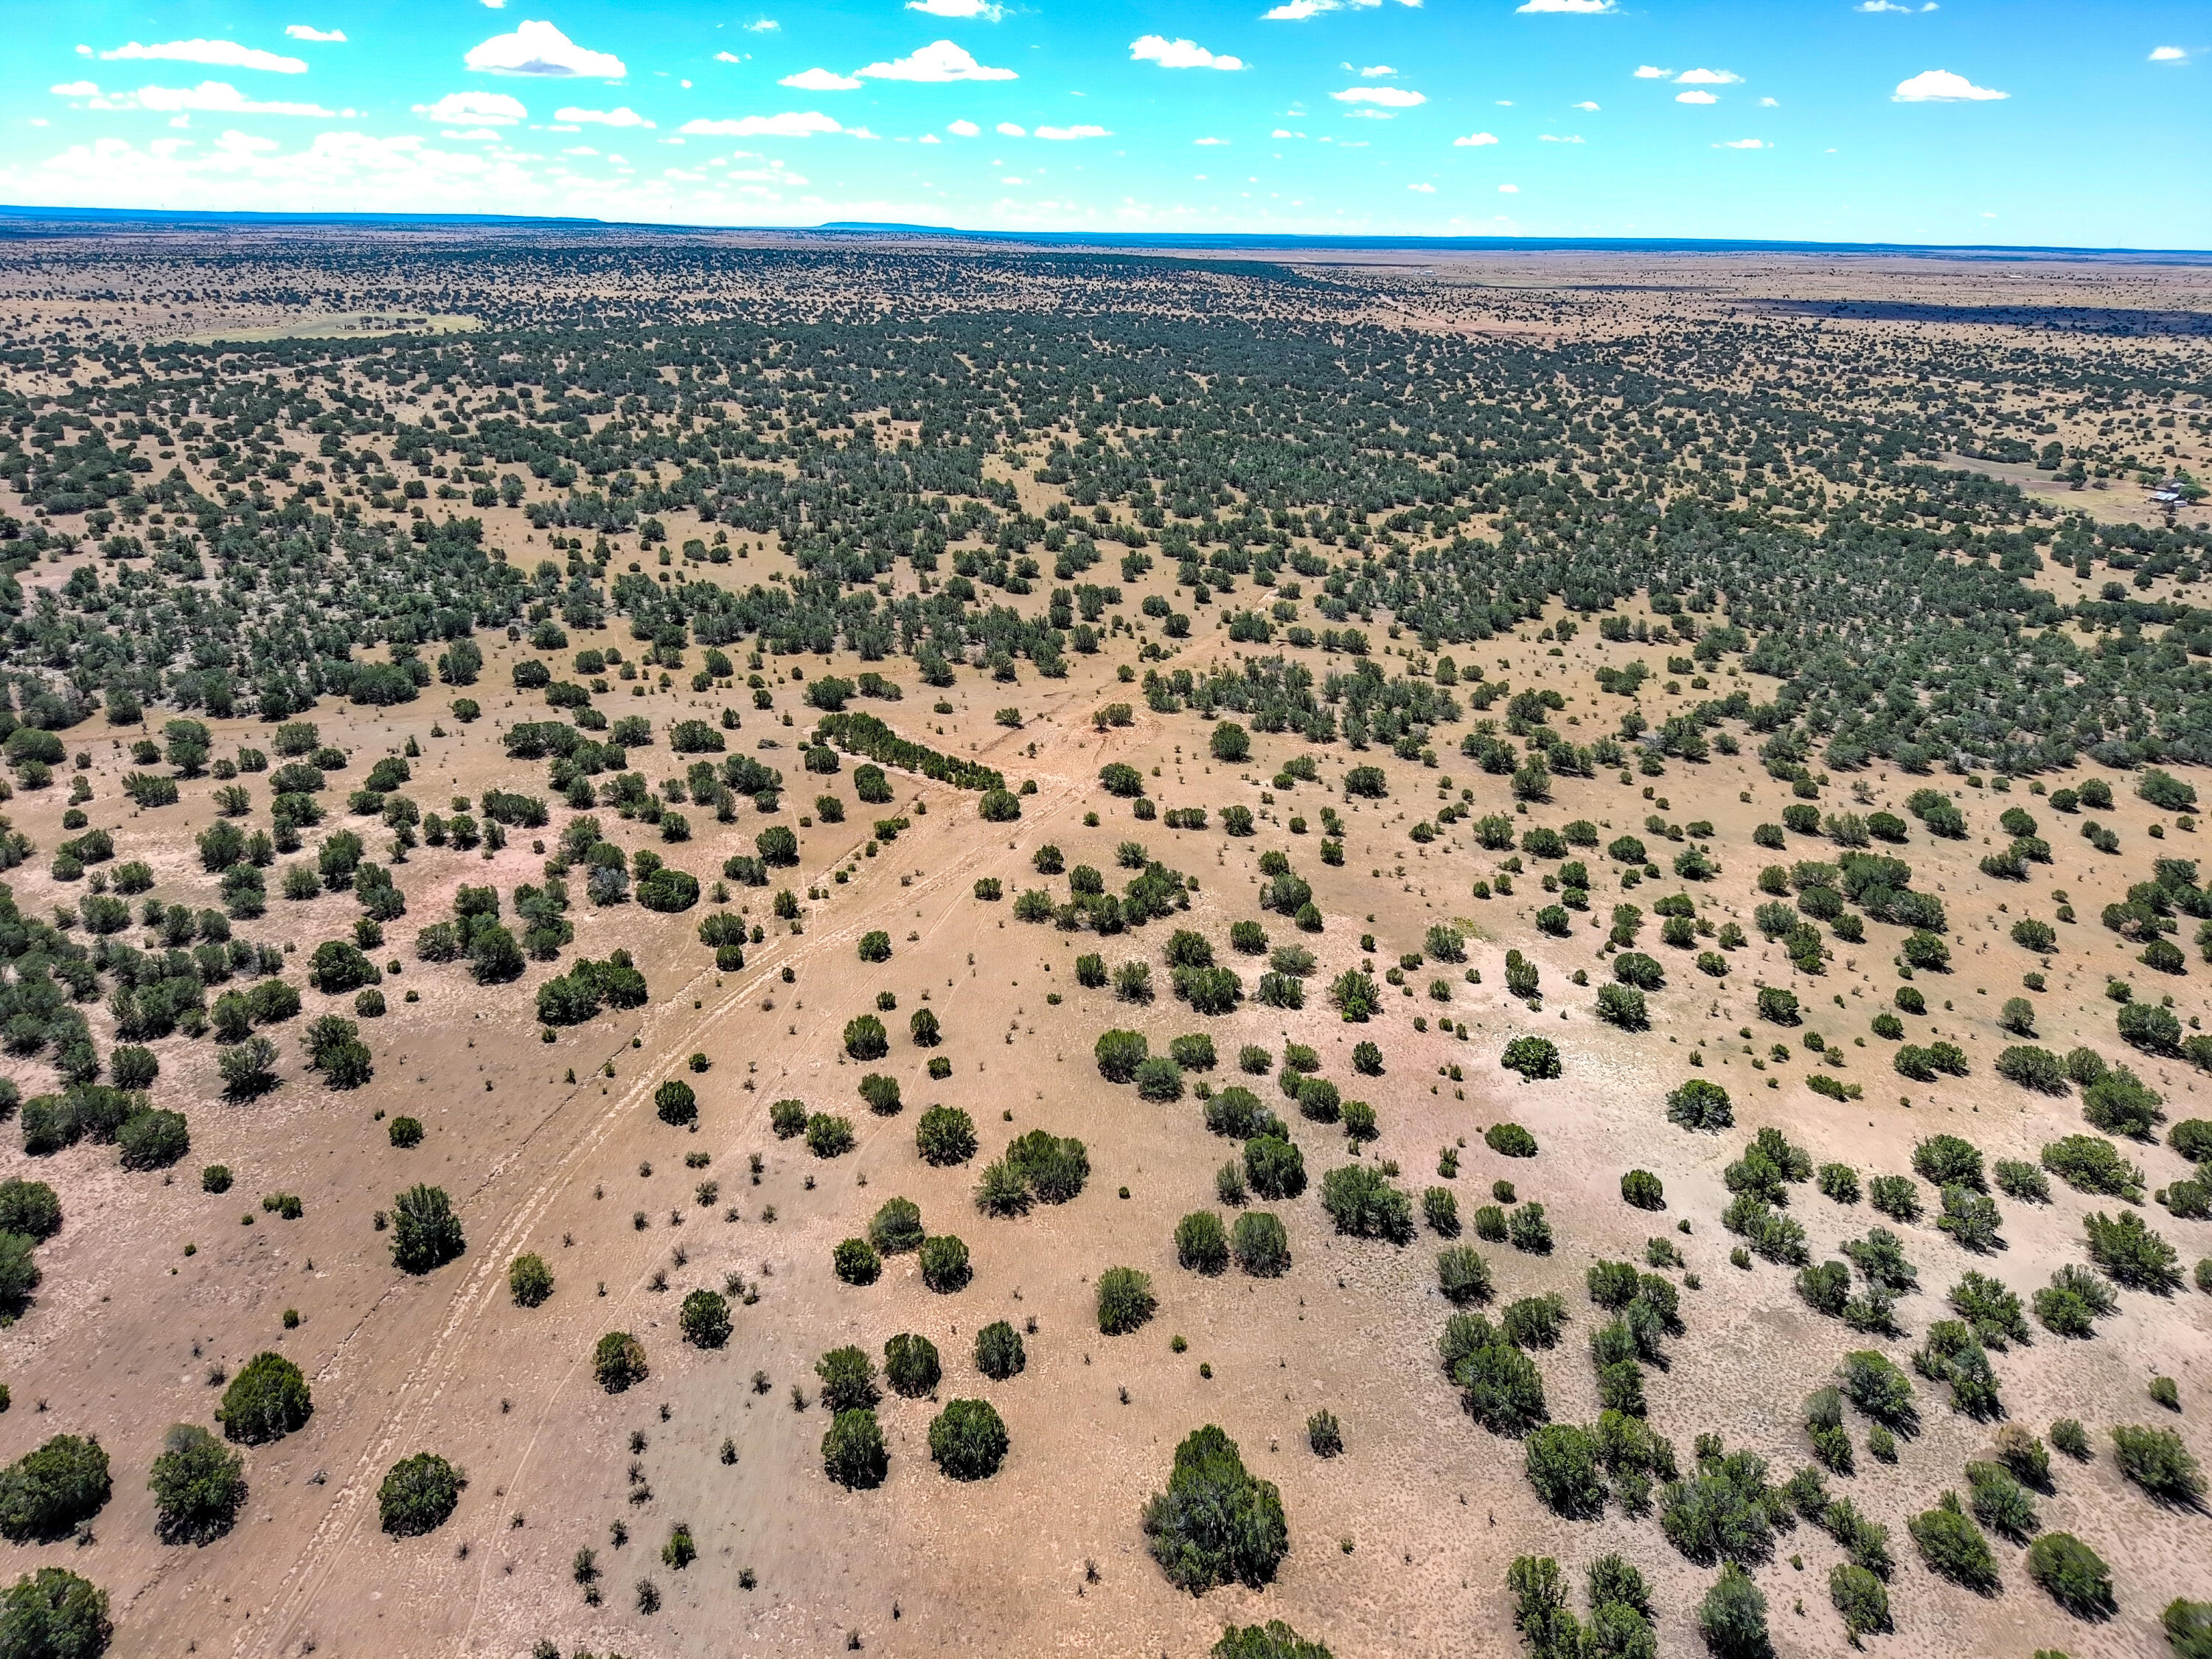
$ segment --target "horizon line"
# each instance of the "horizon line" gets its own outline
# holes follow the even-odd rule
[[[1370,234],[1317,233],[1014,231],[873,221],[829,221],[812,225],[720,225],[673,222],[634,222],[573,216],[450,213],[317,212],[309,210],[63,207],[0,204],[0,236],[14,223],[274,225],[569,229],[667,235],[767,235],[913,238],[1017,244],[1165,249],[1376,251],[1396,248],[1442,251],[1742,252],[1991,256],[2060,256],[2212,260],[2212,249],[2048,244],[1848,241],[1750,237]]]

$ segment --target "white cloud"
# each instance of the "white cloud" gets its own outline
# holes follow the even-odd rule
[[[907,0],[906,9],[939,17],[959,19],[976,19],[994,22],[1001,21],[1005,14],[1004,7],[987,0]]]
[[[560,153],[565,155],[580,156],[597,156],[599,152],[594,148],[588,146],[575,146],[563,149]]]
[[[352,117],[356,112],[333,110],[312,102],[250,100],[228,83],[207,80],[192,88],[169,88],[155,85],[103,94],[97,84],[88,80],[55,85],[49,89],[54,95],[86,99],[92,109],[112,112],[142,110],[169,113],[176,117],[171,125],[186,125],[191,112],[320,118]]]
[[[715,60],[733,64],[739,64],[750,60],[750,54],[736,54],[725,51],[715,53]]]
[[[1022,137],[1027,136],[1025,130],[1016,123],[1003,121],[996,125],[995,131],[999,135],[1014,137]]]
[[[939,83],[967,81],[1002,81],[1018,78],[1014,70],[981,65],[968,52],[949,40],[939,40],[915,51],[904,58],[870,64],[855,71],[860,76],[874,79]]]
[[[619,58],[577,46],[550,22],[525,20],[513,33],[492,37],[471,50],[465,58],[466,67],[474,72],[543,77],[586,76],[611,79],[624,78],[628,70]]]
[[[1584,141],[1580,136],[1575,135],[1563,136],[1550,134],[1540,135],[1540,141],[1569,144],[1582,144]]]
[[[1143,35],[1130,45],[1131,61],[1152,62],[1165,69],[1208,69],[1229,71],[1238,71],[1247,67],[1243,61],[1233,55],[1214,53],[1187,38],[1170,41],[1159,34]]]
[[[623,128],[653,128],[655,124],[626,106],[620,106],[610,111],[600,111],[569,106],[556,111],[555,119],[565,123],[598,125]]]
[[[776,20],[763,17],[751,23],[741,26],[745,31],[759,33],[780,32],[781,25]]]
[[[441,131],[441,137],[449,141],[465,142],[502,142],[505,136],[501,131],[487,127],[461,130],[449,129]]]
[[[973,122],[962,118],[948,124],[946,131],[957,136],[972,137],[980,134],[981,129]]]
[[[1895,0],[1863,0],[1855,9],[1859,12],[1871,14],[1888,13],[1904,15],[1932,12],[1939,9],[1936,0],[1927,0],[1917,8],[1908,4],[1895,3]]]
[[[937,145],[942,143],[934,133],[927,133],[921,136],[917,142],[921,144],[931,145]]]
[[[1646,79],[1663,79],[1674,72],[1669,70],[1645,64],[1633,71],[1633,78]]]
[[[1947,70],[1930,70],[1899,82],[1893,94],[1893,101],[1959,101],[1997,100],[2008,98],[2009,94],[1978,87],[1963,76]]]
[[[1759,107],[1779,107],[1778,100],[1771,96],[1763,96],[1758,101]]]
[[[413,106],[414,112],[434,123],[450,124],[511,125],[526,118],[527,110],[520,101],[507,94],[476,92],[450,93],[433,104]]]
[[[1597,112],[1601,107],[1595,101],[1585,100],[1573,105],[1574,108],[1587,112]]]
[[[1080,125],[1067,127],[1052,126],[1039,126],[1034,135],[1040,139],[1054,141],[1073,141],[1102,137],[1111,136],[1109,131],[1101,126],[1091,125]]]
[[[1700,90],[1691,90],[1676,94],[1675,102],[1695,105],[1710,105],[1717,103],[1718,100],[1715,94]]]
[[[1734,141],[1727,141],[1715,143],[1712,147],[1746,150],[1758,150],[1771,148],[1765,142],[1754,138],[1746,138]]]
[[[90,81],[81,80],[75,82],[56,84],[50,88],[50,92],[54,95],[64,97],[95,97],[100,95],[100,89],[97,84]]]
[[[2187,61],[2189,54],[2185,48],[2170,46],[2155,46],[2149,54],[2148,61],[2160,63],[2176,63]]]
[[[149,45],[131,42],[116,50],[98,54],[103,61],[171,61],[289,74],[305,73],[308,66],[303,59],[278,55],[228,40],[194,39]]]
[[[1519,193],[1519,188],[1516,185],[1510,184],[1502,184],[1498,186],[1498,193],[1516,194]]]
[[[347,37],[342,30],[321,31],[311,26],[301,24],[288,25],[284,32],[288,37],[307,42],[342,43],[347,42]]]
[[[1433,184],[1418,182],[1410,184],[1407,187],[1409,191],[1421,193],[1432,194],[1436,192],[1436,187]]]
[[[1426,100],[1425,94],[1407,88],[1389,87],[1354,87],[1329,94],[1336,101],[1371,104],[1393,108],[1407,108],[1424,104]]]
[[[1362,68],[1358,72],[1364,78],[1374,78],[1395,76],[1398,72],[1394,67],[1385,64],[1377,64]]]
[[[842,75],[823,68],[814,67],[782,78],[777,84],[810,91],[848,91],[860,88],[863,83],[859,78]]]
[[[1291,130],[1279,127],[1272,131],[1270,137],[1275,139],[1288,139],[1302,137],[1305,135],[1295,132]],[[1210,142],[1202,140],[1199,142]]]
[[[1231,141],[1217,137],[1209,136],[1200,137],[1193,141],[1194,145],[1201,147],[1218,147],[1229,145]],[[1291,136],[1286,131],[1278,129],[1273,136],[1282,137]]]
[[[1676,84],[1711,85],[1739,84],[1742,77],[1731,71],[1695,68],[1681,73],[1674,77]]]
[[[1500,142],[1496,136],[1486,131],[1479,131],[1453,140],[1453,147],[1477,147],[1496,145]]]
[[[844,131],[840,123],[823,113],[791,112],[766,116],[750,116],[732,119],[695,119],[685,123],[678,131],[690,136],[744,137],[799,137]]]
[[[1520,13],[1554,13],[1593,15],[1610,12],[1614,9],[1614,0],[1525,0],[1516,10]]]
[[[1285,0],[1262,15],[1262,21],[1304,21],[1321,15],[1341,9],[1367,9],[1379,6],[1382,0]],[[1423,0],[1400,0],[1400,3],[1416,9],[1420,7]]]

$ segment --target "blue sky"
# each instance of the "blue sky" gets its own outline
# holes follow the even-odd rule
[[[613,6],[592,0],[293,0],[37,7],[10,0],[0,81],[0,202],[27,204],[339,211],[496,211],[714,224],[801,225],[862,218],[1009,230],[1679,236],[2212,248],[2212,9],[2204,5],[1991,0],[782,0]]]

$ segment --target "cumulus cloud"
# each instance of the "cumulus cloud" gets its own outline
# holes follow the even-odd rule
[[[345,43],[348,36],[341,30],[321,31],[309,25],[294,24],[286,27],[285,33],[288,37],[303,41],[326,43]]]
[[[1079,125],[1069,126],[1041,126],[1036,130],[1034,136],[1040,139],[1054,141],[1073,141],[1102,137],[1111,136],[1109,130],[1096,125]]]
[[[1304,21],[1321,15],[1342,9],[1365,9],[1379,6],[1382,0],[1285,0],[1262,15],[1263,21]],[[1418,9],[1423,0],[1400,0],[1400,3]]]
[[[1585,100],[1573,105],[1574,108],[1587,112],[1597,112],[1601,107],[1595,101]]]
[[[839,74],[823,68],[814,67],[782,78],[777,84],[795,88],[814,91],[848,91],[860,88],[863,83],[859,78]]]
[[[1733,141],[1726,141],[1715,143],[1713,147],[1745,150],[1758,150],[1771,148],[1765,142],[1756,138],[1745,138]]]
[[[1384,64],[1363,67],[1358,72],[1364,78],[1376,78],[1394,76],[1399,72],[1393,67]]]
[[[962,118],[948,124],[946,131],[957,136],[972,137],[980,134],[981,129],[973,122]]]
[[[578,76],[617,79],[626,76],[626,67],[619,58],[576,45],[550,21],[525,21],[511,33],[492,37],[471,50],[464,58],[468,70],[481,73],[555,78]]]
[[[1855,9],[1860,12],[1872,14],[1889,13],[1908,15],[1917,12],[1933,12],[1939,9],[1936,0],[1924,0],[1923,3],[1917,7],[1907,4],[1896,3],[1894,0],[1862,0]]]
[[[413,106],[413,112],[428,121],[444,124],[511,125],[526,118],[527,110],[520,101],[507,94],[476,92],[458,92],[447,94],[434,104]]]
[[[1946,70],[1929,70],[1899,82],[1893,96],[1894,101],[1970,101],[2005,100],[2009,94],[1976,86],[1965,76]]]
[[[984,0],[907,0],[906,9],[939,17],[959,19],[975,19],[994,22],[1001,20],[1005,14],[1004,7]]]
[[[1675,102],[1695,105],[1710,105],[1717,103],[1718,100],[1715,94],[1700,90],[1691,90],[1676,94]]]
[[[619,106],[608,112],[569,106],[556,111],[555,119],[559,122],[582,125],[599,125],[615,127],[653,129],[655,124],[626,106]]]
[[[49,89],[54,95],[87,100],[91,109],[114,112],[143,110],[183,116],[193,112],[271,115],[329,118],[354,116],[354,110],[333,110],[313,102],[251,100],[229,83],[206,80],[193,88],[168,88],[153,84],[135,90],[103,94],[96,82],[84,80],[55,85]]]
[[[1663,79],[1674,73],[1669,69],[1646,64],[1640,66],[1633,71],[1633,78],[1646,79]]]
[[[1519,188],[1516,185],[1510,184],[1500,184],[1498,188],[1499,193],[1516,194],[1519,193]]]
[[[1436,192],[1436,187],[1433,184],[1418,182],[1410,184],[1407,187],[1409,191],[1421,193],[1432,194]]]
[[[837,121],[818,112],[791,112],[771,115],[718,119],[696,119],[684,123],[678,131],[690,136],[744,137],[805,137],[818,134],[838,133],[845,131]]]
[[[763,33],[779,32],[781,25],[776,20],[763,17],[751,23],[740,26],[748,32]]]
[[[1478,131],[1453,140],[1453,147],[1477,147],[1495,145],[1500,142],[1496,136],[1486,131]]]
[[[1009,121],[1001,121],[996,125],[994,131],[1000,136],[1017,137],[1023,137],[1027,136],[1025,130],[1018,125]]]
[[[1130,44],[1131,61],[1152,62],[1165,69],[1206,69],[1236,72],[1247,67],[1241,59],[1232,55],[1215,53],[1188,39],[1170,40],[1158,34],[1143,36]]]
[[[1013,70],[981,65],[966,51],[950,40],[940,40],[921,48],[903,58],[870,64],[855,71],[860,76],[873,79],[937,83],[969,81],[1002,81],[1018,78]]]
[[[1685,71],[1674,77],[1676,84],[1711,85],[1739,84],[1742,77],[1730,71],[1694,68]]]
[[[2187,61],[2189,54],[2186,49],[2172,46],[2161,46],[2154,48],[2148,55],[2148,61],[2158,63],[2177,63]]]
[[[1525,0],[1516,10],[1520,13],[1551,13],[1594,15],[1611,12],[1615,9],[1614,0]]]
[[[308,66],[303,59],[279,55],[226,40],[192,39],[149,45],[131,42],[115,50],[99,53],[103,61],[170,61],[288,74],[305,73]]]
[[[750,60],[750,54],[735,54],[724,50],[714,54],[716,61],[734,64],[739,64]]]
[[[1408,88],[1389,87],[1355,87],[1330,94],[1334,100],[1342,102],[1370,104],[1395,108],[1412,107],[1426,102],[1425,95]]]
[[[1540,141],[1559,143],[1572,144],[1581,144],[1585,142],[1579,135],[1571,135],[1563,136],[1547,133],[1540,136]]]

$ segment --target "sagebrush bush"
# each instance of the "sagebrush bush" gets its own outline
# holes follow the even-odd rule
[[[379,1489],[378,1502],[381,1529],[393,1537],[415,1537],[435,1529],[451,1516],[467,1482],[465,1472],[436,1454],[423,1452],[398,1461],[388,1470]]]

